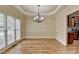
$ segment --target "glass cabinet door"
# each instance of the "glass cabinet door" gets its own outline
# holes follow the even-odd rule
[[[4,29],[4,18],[5,16],[4,15],[0,13],[0,49],[4,47],[5,47],[5,42]]]
[[[14,32],[15,24],[15,19],[13,17],[9,16],[7,16],[7,41],[8,45],[14,42],[15,40]]]

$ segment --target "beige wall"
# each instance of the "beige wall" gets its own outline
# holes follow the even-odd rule
[[[8,15],[12,15],[13,16],[21,19],[22,23],[22,37],[35,38],[39,38],[37,37],[42,38],[52,38],[56,37],[59,41],[65,45],[67,45],[67,15],[69,15],[69,14],[74,12],[78,10],[79,10],[79,6],[77,5],[73,6],[75,5],[71,6],[73,5],[69,6],[63,6],[55,15],[45,16],[44,22],[40,23],[35,23],[33,20],[33,16],[26,16],[26,17],[20,12],[18,10],[11,6],[0,6],[0,12],[4,13]]]
[[[5,15],[9,15],[20,19],[22,22],[22,27],[21,25],[22,29],[22,32],[21,33],[23,38],[24,34],[24,30],[23,32],[24,26],[24,15],[15,8],[16,7],[5,5],[0,5],[0,13],[4,13]]]
[[[33,17],[35,16],[27,16],[26,19],[26,26],[25,24],[26,31],[25,29],[26,33],[25,37],[32,38],[54,38],[55,36],[55,32],[54,34],[55,28],[55,19],[53,15],[50,16],[45,16],[44,21],[41,23],[37,23],[33,21]]]
[[[58,11],[55,16],[56,20],[56,32],[55,30],[56,34],[56,37],[59,41],[65,45],[67,45],[67,15],[68,15],[78,10],[79,10],[79,6],[77,5],[73,6],[75,5],[70,5],[72,6],[63,6],[63,8]]]
[[[28,37],[35,38],[51,38],[55,37],[55,19],[53,15],[49,16],[45,16],[44,22],[40,23],[35,23],[33,20],[33,16],[27,16],[23,15],[20,11],[15,8],[16,7],[6,5],[2,6],[1,4],[0,8],[0,12],[4,13],[6,15],[10,15],[14,17],[19,18],[22,22],[22,27],[21,25],[22,29],[22,32],[21,33],[22,37],[26,37],[30,38]]]

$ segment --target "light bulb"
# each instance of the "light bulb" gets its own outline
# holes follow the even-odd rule
[[[38,16],[35,17],[38,19]]]
[[[45,18],[43,17],[42,16],[40,20],[43,20]]]
[[[33,19],[36,20],[35,16]]]

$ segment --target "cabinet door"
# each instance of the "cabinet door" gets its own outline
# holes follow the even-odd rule
[[[71,24],[72,22],[71,27],[73,27],[75,26],[75,18],[73,16],[71,19]]]
[[[72,18],[70,16],[68,21],[70,21],[68,23],[69,27],[72,27]]]
[[[78,40],[78,35],[77,37],[78,33],[76,32],[74,32],[74,40]]]
[[[75,21],[76,23],[75,17],[69,17],[69,21],[68,24],[69,22],[69,27],[74,27],[75,25]]]
[[[76,15],[75,18],[75,24],[78,20],[78,17]]]
[[[78,22],[79,17],[77,16],[75,16],[75,25],[76,27],[76,23]]]
[[[70,32],[72,33],[68,33],[68,44],[72,44],[74,39],[74,33]]]
[[[79,16],[77,16],[77,22],[79,22]]]

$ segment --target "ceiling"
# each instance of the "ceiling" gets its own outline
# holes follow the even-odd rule
[[[61,5],[40,5],[39,10],[40,8],[40,14],[43,15],[49,15],[54,14],[63,6]],[[37,5],[19,5],[15,7],[23,13],[27,15],[36,15],[38,10],[38,9]]]

